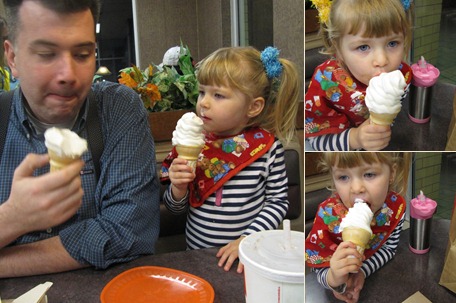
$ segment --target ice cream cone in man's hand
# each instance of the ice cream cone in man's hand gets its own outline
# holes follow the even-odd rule
[[[81,158],[82,154],[87,150],[87,142],[85,139],[81,138],[75,133],[68,129],[61,129],[53,127],[45,131],[45,144],[48,149],[48,153],[50,158],[50,171],[52,172],[60,170]]]

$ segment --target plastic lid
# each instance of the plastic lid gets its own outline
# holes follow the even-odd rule
[[[411,200],[410,205],[410,213],[411,217],[418,219],[427,219],[431,217],[434,213],[437,206],[437,202],[425,196],[421,190],[420,193],[417,197],[417,198]]]
[[[434,85],[438,79],[440,72],[436,67],[426,61],[422,55],[421,59],[416,63],[411,66],[413,75],[412,82],[415,86],[428,87]]]
[[[275,281],[294,283],[304,283],[304,245],[305,237],[303,232],[289,231],[290,238],[287,239],[286,231],[281,230],[272,230],[254,233],[248,236],[241,241],[239,249],[239,258],[246,268],[250,268],[255,271],[260,275]]]

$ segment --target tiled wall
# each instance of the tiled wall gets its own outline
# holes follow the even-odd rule
[[[415,153],[415,159],[414,163],[415,167],[415,191],[412,195],[412,198],[416,197],[421,189],[425,195],[437,201],[439,200],[440,181],[441,159],[441,153],[420,153]]]
[[[417,62],[420,57],[424,56],[427,61],[433,64],[437,64],[439,42],[440,24],[442,5],[442,0],[415,0],[415,24],[413,46],[412,54],[413,58],[411,58],[413,63]]]

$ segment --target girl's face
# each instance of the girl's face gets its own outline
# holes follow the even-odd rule
[[[213,133],[220,136],[226,136],[239,134],[246,126],[250,118],[249,115],[249,110],[252,100],[238,90],[225,86],[199,85],[199,89],[200,91],[196,107],[197,114],[204,121],[204,130],[207,132]]]
[[[385,72],[390,72],[398,69],[404,57],[404,37],[402,33],[398,34],[393,33],[387,36],[367,38],[360,34],[354,35],[350,34],[346,34],[342,36],[337,54],[338,58],[343,62],[353,76],[359,81],[366,85],[368,85],[371,78]]]
[[[332,175],[336,190],[345,206],[348,208],[352,207],[356,198],[360,198],[364,200],[369,204],[371,209],[374,213],[381,208],[386,198],[389,188],[390,183],[392,183],[395,175],[395,171],[390,169],[388,165],[380,162],[376,162],[372,164],[363,163],[363,164],[359,166],[348,168],[339,168],[337,165],[332,167]]]

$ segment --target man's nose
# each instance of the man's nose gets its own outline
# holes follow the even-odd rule
[[[58,81],[62,83],[70,83],[75,81],[76,77],[76,65],[72,56],[70,55],[65,55],[60,58],[56,73]]]

